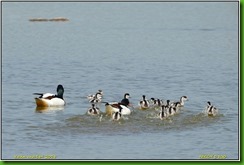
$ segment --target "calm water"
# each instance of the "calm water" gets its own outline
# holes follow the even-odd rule
[[[116,3],[84,3],[45,3],[13,3],[2,2],[2,9],[2,155],[2,159],[13,159],[17,156],[48,155],[54,155],[58,159],[198,159],[203,154],[226,155],[228,159],[239,159],[238,100],[238,3],[185,3],[168,3],[164,2],[156,3],[128,3],[124,2]],[[101,121],[96,117],[91,117],[86,115],[87,108],[91,106],[83,96],[94,93],[99,89],[104,90],[104,101],[120,101],[126,91],[133,97],[129,100],[136,106],[144,93],[149,98],[154,97],[163,99],[178,100],[183,95],[187,95],[189,99],[180,114],[163,121],[157,118],[155,111],[140,111],[135,109],[132,114],[119,122],[114,122],[108,117],[103,117]],[[62,84],[65,89],[64,97],[67,103],[64,109],[37,112],[33,92],[48,92],[55,93],[58,84]],[[207,101],[212,101],[219,109],[220,114],[215,117],[206,117],[202,113]],[[64,17],[69,18],[69,22],[29,22],[29,18],[43,18]],[[99,107],[104,111],[104,104]]]

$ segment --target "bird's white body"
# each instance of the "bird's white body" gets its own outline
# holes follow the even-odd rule
[[[119,105],[122,109],[121,110],[121,114],[124,115],[129,115],[131,114],[131,110],[127,107],[116,102],[112,102],[114,103],[106,103],[105,106],[105,110],[108,115],[111,115],[116,112],[119,112]]]
[[[64,99],[63,98],[64,89],[62,85],[58,85],[57,90],[57,95],[50,93],[34,93],[35,95],[39,95],[41,96],[37,98],[37,96],[35,99],[37,107],[55,107],[64,106],[66,104]]]

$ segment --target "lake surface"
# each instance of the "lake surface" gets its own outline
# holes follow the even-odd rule
[[[238,67],[239,63],[238,46],[238,2],[101,2],[2,2],[2,159],[28,158],[33,159],[36,155],[43,159],[47,158],[84,160],[89,159],[123,159],[145,159],[166,160],[199,159],[203,155],[223,155],[228,159],[239,160],[239,90]],[[126,92],[131,93],[130,101],[136,108],[144,93],[148,99],[152,97],[163,99],[178,100],[185,94],[189,99],[180,113],[165,120],[160,120],[154,110],[142,111],[135,108],[132,114],[117,122],[112,121],[110,117],[88,116],[86,112],[91,103],[84,97],[95,92],[101,88],[104,92],[104,102],[120,101]],[[33,92],[46,92],[55,93],[58,84],[62,84],[65,90],[64,95],[67,105],[60,109],[50,109],[37,112]],[[208,117],[202,113],[207,104],[210,100],[219,110],[219,114],[214,117]],[[30,18],[53,18],[64,17],[70,20],[66,22],[29,22]],[[105,111],[105,104],[99,104],[101,111]]]

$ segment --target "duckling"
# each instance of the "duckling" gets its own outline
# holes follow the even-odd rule
[[[170,104],[175,106],[176,103],[179,104],[177,103],[181,103],[177,106],[183,107],[185,103],[185,101],[189,100],[188,99],[187,96],[183,96],[181,97],[179,102],[175,102],[174,102]]]
[[[167,118],[166,107],[167,106],[163,105],[161,107],[161,112],[159,114],[160,119],[162,120],[166,118]]]
[[[173,108],[176,113],[179,111],[180,107],[181,106],[179,102],[178,102],[174,104]]]
[[[214,106],[212,105],[210,101],[207,102],[206,112],[208,116],[216,116],[218,113],[218,109]]]
[[[102,94],[100,93],[96,93],[94,97],[90,100],[88,101],[91,103],[100,103],[102,100]]]
[[[122,107],[119,107],[119,111],[118,111],[114,113],[113,112],[112,118],[114,122],[116,120],[117,121],[121,119],[122,115],[121,113]]]
[[[185,101],[189,100],[188,99],[188,97],[186,96],[182,96],[180,99],[180,106],[184,106]]]
[[[163,103],[162,100],[158,99],[156,101],[156,105],[158,106],[162,106]]]
[[[168,106],[169,108],[170,104],[170,100],[167,100],[166,102],[166,106]]]
[[[143,94],[142,99],[139,103],[139,105],[141,110],[145,110],[149,108],[150,106],[149,102],[150,101],[146,100],[146,96],[144,95]]]
[[[160,107],[162,104],[162,100],[153,98],[151,98],[150,101],[151,101],[151,105],[154,107]]]
[[[208,100],[207,105],[206,109],[207,109],[211,106],[212,106],[211,102],[209,101]]]
[[[88,95],[87,98],[88,99],[90,103],[98,103],[102,101],[103,93],[103,91],[102,90],[98,90],[95,94],[91,95]]]
[[[149,102],[150,104],[155,105],[156,103],[156,99],[155,98],[151,98]]]
[[[171,106],[167,108],[167,115],[170,116],[174,115],[176,112],[176,108],[172,106]]]
[[[100,109],[99,108],[94,105],[96,104],[92,104],[92,107],[88,109],[87,114],[92,115],[96,115],[100,114]]]

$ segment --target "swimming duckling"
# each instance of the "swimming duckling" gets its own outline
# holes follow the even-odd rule
[[[121,116],[122,118],[122,112],[121,114],[122,108],[123,107],[119,107],[119,111],[118,111],[114,113],[113,112],[112,119],[117,121],[120,120]]]
[[[171,116],[177,113],[175,112],[177,111],[175,107],[171,106],[167,108],[167,115],[169,116]]]
[[[218,113],[218,109],[214,106],[212,105],[210,101],[207,102],[206,112],[208,116],[216,116]]]
[[[142,99],[139,103],[139,105],[141,110],[145,110],[149,108],[150,106],[149,102],[150,101],[146,100],[146,96],[144,95],[143,94]]]
[[[88,99],[90,103],[98,103],[102,101],[103,93],[103,91],[102,90],[98,90],[95,94],[91,95],[88,95],[87,98]]]
[[[156,99],[155,98],[151,98],[149,102],[149,103],[153,105],[156,104]]]
[[[166,106],[168,106],[169,108],[170,104],[170,100],[167,100],[166,102]]]
[[[188,99],[188,97],[186,96],[182,96],[180,99],[180,106],[184,106],[185,101],[189,100]]]
[[[161,106],[161,110],[159,114],[160,119],[162,120],[166,118],[167,118],[166,107],[167,106],[163,105]]]
[[[151,98],[151,101],[150,99],[152,107],[159,107],[163,104],[162,100],[153,98]]]
[[[209,101],[208,100],[207,105],[206,109],[207,109],[211,106],[212,106],[211,102]]]
[[[92,107],[88,109],[87,114],[92,115],[96,115],[100,114],[100,109],[99,108],[94,105],[96,104],[92,104]]]
[[[88,101],[91,103],[100,103],[102,100],[102,94],[100,93],[96,93],[94,97],[92,97],[94,98]]]
[[[182,107],[183,107],[185,103],[185,101],[189,100],[188,99],[187,96],[183,96],[181,97],[179,102],[175,102],[174,102],[170,104],[175,106],[176,103],[179,104],[177,103],[181,103],[177,106]]]
[[[162,106],[163,103],[162,100],[158,99],[156,101],[156,105],[158,106]]]

